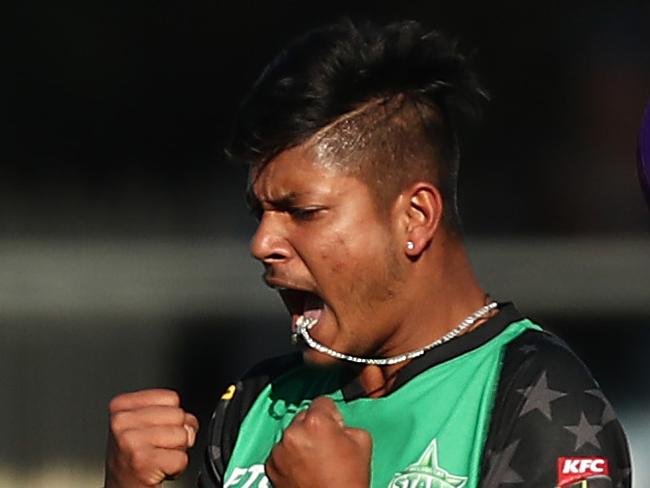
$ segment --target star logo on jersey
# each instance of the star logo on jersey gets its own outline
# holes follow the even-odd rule
[[[435,438],[429,445],[416,463],[412,464],[403,472],[397,473],[390,483],[388,488],[463,488],[467,482],[467,477],[458,476],[450,473],[439,466],[438,457],[437,441]]]

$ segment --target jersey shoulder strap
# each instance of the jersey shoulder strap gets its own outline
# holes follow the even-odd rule
[[[303,364],[302,353],[293,353],[269,359],[257,364],[251,369],[238,381],[228,387],[221,397],[212,416],[210,423],[207,446],[205,450],[197,485],[201,488],[222,487],[224,474],[234,448],[241,424],[261,391],[277,377]]]

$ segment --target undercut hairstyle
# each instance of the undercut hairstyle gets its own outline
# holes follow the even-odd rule
[[[282,151],[307,143],[319,161],[360,178],[372,188],[379,202],[389,202],[409,183],[422,180],[432,182],[441,192],[443,200],[443,222],[451,231],[460,232],[460,220],[457,207],[457,182],[460,153],[458,145],[458,127],[463,121],[476,118],[487,97],[465,57],[458,52],[456,45],[439,32],[426,30],[418,22],[410,21],[379,25],[370,22],[358,24],[345,20],[309,32],[292,43],[267,66],[242,104],[226,151],[230,158],[258,168],[269,162]]]

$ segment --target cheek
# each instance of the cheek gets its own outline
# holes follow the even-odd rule
[[[343,297],[345,302],[352,303],[356,307],[374,307],[373,303],[386,300],[392,297],[392,288],[400,274],[395,268],[396,257],[389,236],[377,230],[373,232],[366,228],[363,232],[356,233],[354,237],[336,233],[331,235],[329,241],[320,248],[320,261],[324,270],[332,278],[329,289],[335,289],[339,298]]]
[[[378,245],[381,241],[376,237],[370,235],[361,230],[354,232],[332,232],[319,248],[319,260],[326,267],[329,272],[343,276],[357,275],[364,276],[366,271],[373,267],[373,263],[378,253]],[[350,287],[349,282],[342,285]]]
[[[328,238],[323,240],[323,244],[319,247],[319,258],[321,263],[326,263],[327,266],[332,272],[337,273],[342,272],[345,268],[345,264],[349,255],[348,243],[340,232],[333,232]]]
[[[359,265],[357,269],[358,276],[364,278],[357,281],[358,294],[362,294],[365,298],[364,302],[373,311],[378,307],[389,306],[391,301],[396,295],[394,291],[403,280],[403,274],[404,268],[399,260],[400,250],[395,246],[391,235],[376,236],[374,241],[368,243],[362,251],[366,256],[359,260]]]

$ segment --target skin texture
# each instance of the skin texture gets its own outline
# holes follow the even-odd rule
[[[397,292],[402,274],[401,263],[395,258],[397,243],[379,215],[367,187],[354,177],[341,176],[337,171],[320,167],[308,160],[298,157],[300,151],[288,151],[266,166],[254,177],[253,192],[260,211],[260,224],[251,244],[252,254],[265,265],[265,280],[271,285],[277,287],[295,287],[317,293],[326,304],[318,326],[312,331],[315,338],[340,350],[350,351],[356,354],[369,354],[382,348],[389,331],[378,330],[381,324],[374,324],[372,328],[357,326],[371,316],[377,316],[377,309],[384,311],[386,302],[400,300]],[[309,361],[324,364],[330,363],[329,358],[308,350],[304,354]]]
[[[152,389],[119,395],[112,400],[109,407],[110,417],[110,432],[107,452],[105,488],[127,488],[160,487],[164,479],[174,477],[184,471],[188,463],[187,449],[193,446],[199,426],[196,418],[182,409],[178,395],[174,391],[159,389]]]
[[[311,143],[282,152],[269,163],[251,173],[251,200],[260,223],[251,243],[251,254],[265,266],[265,280],[271,286],[303,289],[317,294],[324,300],[324,309],[318,324],[310,332],[315,339],[336,350],[359,356],[390,356],[416,349],[438,338],[469,314],[483,305],[484,295],[475,281],[460,242],[449,235],[441,224],[443,205],[441,194],[431,182],[417,181],[407,186],[385,208],[369,186],[360,179],[320,163]],[[335,361],[319,352],[304,350],[304,357],[309,362],[325,366]],[[399,366],[382,368],[382,377],[390,377]],[[413,249],[406,249],[406,241],[414,242]]]

